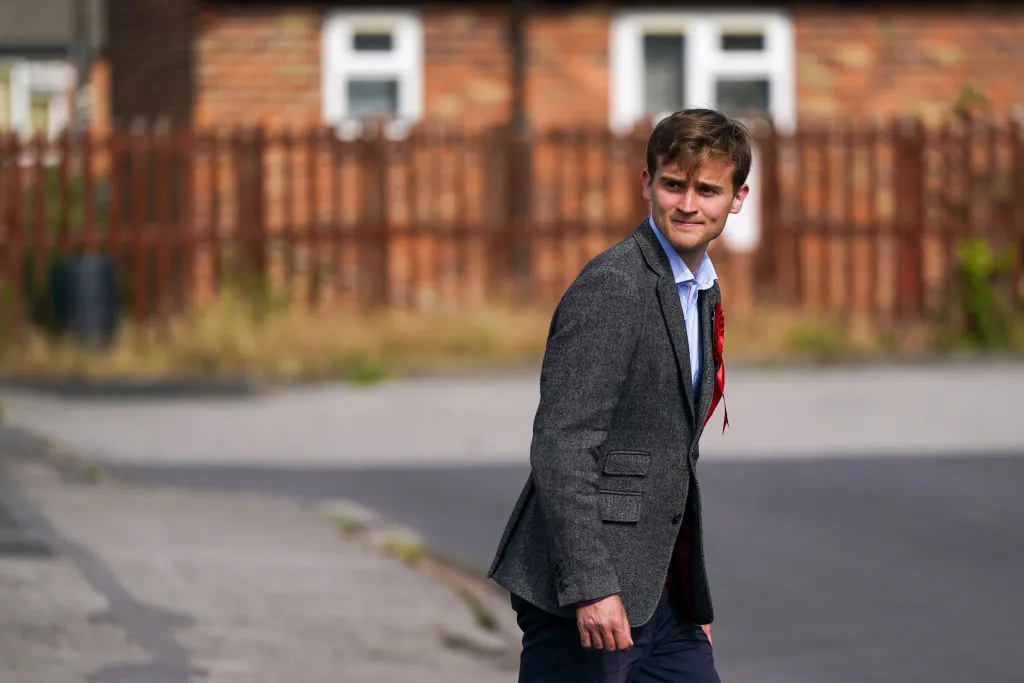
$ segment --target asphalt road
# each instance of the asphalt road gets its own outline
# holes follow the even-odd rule
[[[739,368],[730,373],[728,434],[704,433],[700,468],[708,521],[708,556],[716,605],[715,646],[723,683],[1024,683],[1024,480],[1024,363],[991,363],[765,371]],[[481,567],[487,565],[524,477],[538,389],[535,373],[493,377],[423,378],[364,388],[337,386],[303,387],[246,398],[174,398],[58,397],[23,391],[1,391],[6,422],[50,437],[125,474],[174,483],[271,491],[309,499],[351,497],[419,530],[441,551]]]
[[[1024,453],[897,457],[874,453],[862,457],[701,463],[702,486],[707,508],[708,552],[717,616],[714,633],[718,666],[725,683],[951,683],[1024,681],[1024,548]],[[268,491],[312,499],[340,496],[356,500],[419,529],[437,549],[481,567],[486,566],[526,473],[524,465],[300,469],[122,464],[112,467],[122,475],[170,483]]]

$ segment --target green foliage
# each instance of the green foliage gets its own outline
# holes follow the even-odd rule
[[[23,285],[25,309],[30,322],[45,332],[52,334],[56,332],[56,317],[54,292],[52,286],[52,273],[59,257],[55,249],[50,249],[40,260],[32,253],[25,253],[23,259],[23,272],[24,278]]]
[[[355,384],[364,385],[375,384],[382,381],[388,377],[389,371],[386,365],[381,361],[361,352],[348,352],[332,356],[329,362],[329,374],[349,381]]]
[[[70,255],[54,242],[60,234],[78,235],[83,231],[85,219],[86,185],[81,173],[69,173],[66,180],[62,178],[60,166],[44,166],[39,176],[32,170],[24,173],[21,191],[20,222],[25,249],[22,255],[22,302],[29,321],[40,330],[50,334],[57,333],[56,294],[53,289],[55,269],[59,263]],[[108,215],[107,207],[101,196],[103,182],[98,180],[93,189],[93,219],[99,230],[103,231]],[[40,233],[51,239],[51,245],[43,254],[28,245]],[[130,302],[130,292],[122,292],[121,298],[124,305]]]
[[[4,357],[16,342],[14,331],[17,323],[14,290],[9,282],[0,282],[0,358]]]
[[[66,195],[62,188],[61,169],[56,166],[49,166],[43,169],[42,183],[29,181],[22,187],[22,222],[29,234],[34,233],[41,222],[47,232],[54,234],[65,228],[72,234],[80,232],[84,226],[86,191],[84,178],[80,173],[68,174]],[[99,226],[105,225],[108,217],[108,206],[102,199],[105,182],[98,180],[93,190],[94,201],[93,205],[94,219]],[[43,212],[38,211],[40,195],[42,199]]]
[[[824,326],[804,323],[793,327],[789,332],[786,339],[789,350],[796,355],[806,357],[819,362],[833,362],[839,360],[845,352],[847,347],[843,334],[836,329]]]
[[[963,242],[958,251],[955,272],[955,295],[952,302],[952,323],[947,343],[956,346],[966,346],[987,350],[1006,349],[1016,346],[1019,341],[1017,334],[1017,316],[1012,303],[1010,275],[1016,263],[1016,254],[1012,249],[996,253],[987,241],[980,239],[973,239]]]
[[[974,86],[969,84],[961,89],[954,101],[953,108],[956,113],[962,116],[972,116],[982,112],[989,106],[990,101],[986,94]]]

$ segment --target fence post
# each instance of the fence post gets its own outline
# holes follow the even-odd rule
[[[897,128],[894,207],[896,214],[897,246],[897,311],[904,315],[920,315],[923,311],[923,300],[922,237],[924,229],[925,137],[923,123],[917,118],[901,121]]]
[[[358,275],[361,306],[366,310],[388,305],[390,301],[389,234],[387,222],[388,178],[386,139],[383,123],[369,120],[366,124],[370,134],[364,135],[360,143],[364,188],[358,252]]]
[[[238,229],[240,241],[240,273],[246,286],[265,287],[266,263],[266,229],[264,211],[266,189],[264,168],[265,156],[265,138],[262,126],[257,126],[243,139],[236,161],[237,184],[238,195],[236,203]]]
[[[484,175],[483,183],[484,193],[490,200],[484,204],[484,219],[487,224],[485,239],[484,272],[487,297],[493,300],[499,300],[505,295],[508,282],[507,264],[508,243],[512,229],[509,219],[509,203],[508,160],[507,127],[494,126],[486,129],[480,138],[482,142],[481,164]]]
[[[514,301],[520,304],[530,302],[533,292],[532,236],[533,232],[533,202],[531,137],[528,124],[524,121],[509,124],[507,137],[509,168],[507,201],[508,231],[508,248],[506,252],[507,264],[503,267],[511,277]]]
[[[7,265],[7,279],[11,286],[12,324],[16,327],[15,332],[20,334],[26,321],[26,307],[23,299],[25,288],[24,278],[25,256],[23,213],[24,190],[21,174],[21,159],[23,148],[17,133],[0,134],[0,147],[3,151],[6,169],[3,179],[3,186],[6,190],[6,205],[2,214],[7,227],[5,236]]]
[[[764,287],[777,288],[780,271],[787,269],[779,264],[779,260],[783,253],[779,246],[778,234],[781,223],[779,212],[780,175],[778,171],[778,131],[770,121],[762,121],[757,127],[756,146],[761,184],[760,210],[761,226],[760,242],[755,254],[753,281],[755,291],[761,291]],[[798,268],[799,263],[788,264],[788,268]],[[777,298],[777,292],[773,291],[773,298]]]
[[[1012,247],[1016,250],[1011,278],[1014,301],[1017,306],[1024,306],[1024,132],[1021,117],[1021,111],[1016,111],[1010,125],[1010,135],[1012,154],[1012,177],[1013,189],[1011,193],[1013,200],[1009,227]]]

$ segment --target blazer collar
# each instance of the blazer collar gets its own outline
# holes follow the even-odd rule
[[[674,282],[674,278],[669,260],[657,237],[649,220],[645,218],[641,224],[635,229],[633,235],[640,248],[648,267],[661,277],[667,277]]]

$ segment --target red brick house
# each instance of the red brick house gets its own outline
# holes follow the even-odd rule
[[[75,123],[101,128],[106,122],[108,99],[106,72],[103,56],[105,33],[103,0],[6,0],[0,4],[0,133],[14,133],[25,139],[40,133],[52,139]]]
[[[255,124],[292,127],[325,126],[351,132],[366,115],[385,115],[395,134],[420,121],[446,122],[461,130],[477,131],[512,121],[526,122],[532,130],[628,130],[639,122],[683,106],[704,105],[770,118],[781,130],[799,130],[803,122],[915,115],[931,122],[949,114],[966,93],[1001,119],[1024,102],[1024,8],[1009,4],[922,7],[920,3],[751,3],[741,10],[722,3],[645,3],[521,0],[500,3],[426,2],[323,3],[310,0],[108,0],[108,50],[111,73],[111,114],[116,124],[160,117],[200,128]],[[368,205],[361,190],[343,191],[342,206],[363,216],[361,225],[387,224],[418,251],[416,232],[463,219],[471,232],[495,222],[487,212],[495,184],[481,162],[459,186],[431,190],[428,183],[408,187],[407,211],[389,201],[386,216]],[[535,153],[529,221],[539,233],[569,225],[580,240],[589,239],[588,224],[624,226],[637,218],[636,164],[631,162],[620,180],[588,187],[578,176],[562,183],[583,187],[575,198],[562,196],[545,174],[557,166]],[[268,232],[304,228],[328,213],[329,190],[297,209],[292,219],[279,207],[282,194],[313,195],[326,178],[300,161],[291,171],[268,165],[262,224]],[[761,216],[755,171],[749,209],[731,221],[727,242],[737,252],[757,244]],[[398,247],[389,277],[398,279],[392,290],[416,296],[418,271]],[[882,213],[892,214],[891,182],[859,179],[858,187],[882,198]],[[535,272],[555,273],[562,251],[534,248]],[[240,190],[221,205],[236,226],[252,222],[236,213],[251,194]],[[209,213],[196,195],[197,225],[205,226]],[[419,168],[442,169],[446,163],[428,157]],[[624,200],[609,199],[609,187],[621,189]],[[559,291],[558,274],[549,276],[553,293]]]
[[[504,3],[331,3],[285,0],[109,0],[109,46],[113,82],[112,115],[120,119],[167,114],[198,125],[242,122],[335,123],[370,112],[384,112],[400,120],[448,120],[472,128],[504,122],[518,109],[535,128],[566,125],[627,126],[638,117],[690,104],[761,110],[787,128],[806,118],[912,114],[934,117],[948,111],[966,86],[981,92],[1000,113],[1024,100],[1024,9],[1011,5],[925,7],[920,4],[804,3],[756,4],[752,10],[731,9],[721,3],[508,2]]]

